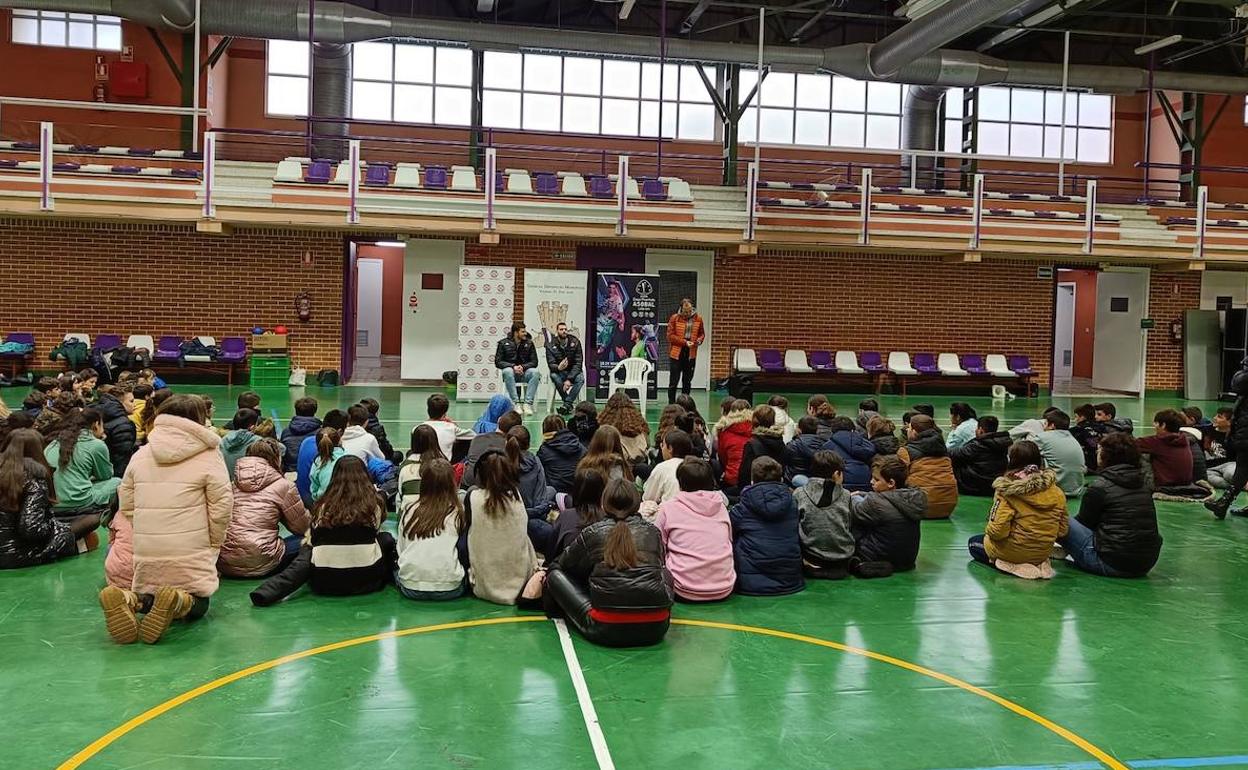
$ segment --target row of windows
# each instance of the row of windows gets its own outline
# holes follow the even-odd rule
[[[12,42],[22,44],[118,51],[122,49],[121,18],[93,14],[13,9],[12,14]]]

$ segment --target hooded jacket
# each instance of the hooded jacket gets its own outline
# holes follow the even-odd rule
[[[898,457],[909,466],[908,486],[922,489],[927,495],[927,507],[924,517],[930,519],[940,519],[949,518],[957,504],[958,495],[957,484],[952,465],[939,430],[929,428],[899,450]]]
[[[1037,444],[1041,451],[1045,467],[1054,470],[1057,475],[1058,485],[1068,497],[1082,495],[1086,471],[1083,450],[1068,430],[1044,430],[1038,433],[1029,433],[1027,438]]]
[[[243,457],[237,462],[233,494],[233,512],[218,559],[218,568],[222,574],[233,577],[263,577],[278,567],[285,553],[285,545],[279,533],[279,524],[284,523],[293,534],[302,535],[307,531],[309,520],[296,486],[260,457]]]
[[[792,495],[784,484],[777,482],[765,482],[745,487],[739,501],[729,512],[733,530],[734,567],[737,575],[736,592],[747,595],[782,595],[802,591],[805,586],[802,570],[798,511]]]
[[[376,437],[371,434],[364,425],[349,425],[343,433],[340,440],[340,444],[346,454],[353,455],[366,462],[370,457],[389,460],[390,458],[383,455]]]
[[[553,507],[555,491],[546,483],[546,477],[542,466],[531,452],[524,452],[520,454],[519,471],[519,486],[528,517],[544,519]]]
[[[679,484],[675,473],[686,458],[680,457],[673,457],[655,464],[645,481],[642,500],[660,504],[666,502],[680,493]]]
[[[901,442],[894,434],[883,434],[869,439],[876,449],[876,454],[881,456],[888,455],[896,455],[899,451],[901,447]]]
[[[231,482],[235,479],[236,465],[239,460],[244,457],[249,446],[259,440],[260,437],[248,429],[232,430],[221,438],[219,448]]]
[[[949,454],[957,484],[959,494],[986,497],[993,495],[993,482],[1004,473],[1007,465],[1007,453],[1012,441],[1008,432],[1000,431],[977,437],[959,447],[949,449]]]
[[[50,479],[41,464],[28,460],[24,462],[25,478],[19,503],[15,510],[0,510],[0,569],[22,568],[50,562],[77,553],[75,538],[67,525],[53,517],[49,500]]]
[[[855,540],[851,530],[852,508],[850,492],[831,479],[811,478],[807,485],[794,491],[793,496],[799,515],[799,530],[802,554],[807,561],[820,566],[844,562],[854,555]]]
[[[816,434],[799,434],[790,443],[785,446],[785,456],[784,463],[786,479],[792,481],[793,477],[798,475],[809,476],[811,463],[815,452],[822,448],[827,441]]]
[[[200,597],[211,596],[218,587],[217,560],[233,510],[233,497],[230,481],[219,449],[220,439],[210,428],[173,415],[158,415],[146,445],[135,454],[119,489],[120,508],[118,518],[124,517],[132,530],[133,567],[133,591],[142,594],[153,594],[162,586],[178,588]],[[120,541],[115,540],[112,547],[118,548]]]
[[[57,500],[53,510],[64,511],[85,508],[105,508],[110,506],[121,480],[114,475],[107,445],[86,430],[80,432],[69,462],[64,468],[59,467],[60,440],[50,442],[45,451],[45,459],[53,470],[53,486]]]
[[[752,436],[746,444],[743,450],[739,466],[737,481],[738,486],[744,487],[752,483],[752,465],[754,461],[762,457],[771,457],[783,468],[785,461],[785,445],[783,439],[783,430],[779,425],[770,427],[754,427],[751,432]]]
[[[577,464],[587,451],[572,430],[563,429],[544,440],[537,452],[537,457],[545,472],[547,483],[560,493],[571,493]]]
[[[283,456],[283,472],[297,471],[298,458],[304,439],[315,434],[322,426],[322,420],[314,416],[300,416],[296,415],[289,422],[280,439],[286,450]]]
[[[928,506],[927,494],[921,488],[904,487],[879,493],[875,492],[854,499],[853,506],[852,530],[856,539],[855,556],[863,561],[885,561],[891,563],[895,571],[906,571],[914,568],[921,540],[921,523]]]
[[[574,433],[578,439],[584,446],[588,446],[598,429],[598,424],[596,416],[592,416],[580,414],[575,414],[568,424],[568,429]]]
[[[791,418],[787,411],[778,407],[773,407],[775,417],[774,420],[774,426],[782,430],[782,439],[786,445],[793,440],[796,434],[797,428],[796,421]]]
[[[876,446],[861,434],[854,431],[843,430],[833,433],[821,449],[836,453],[844,462],[843,486],[850,491],[870,491],[871,464],[876,454]]]
[[[1174,433],[1160,434],[1136,439],[1139,451],[1150,455],[1155,488],[1191,485],[1193,482],[1193,456],[1186,433],[1179,432]]]
[[[117,397],[107,393],[101,395],[96,404],[97,409],[103,418],[105,437],[115,477],[122,478],[131,457],[137,449],[137,432],[135,426],[125,408]]]
[[[1143,576],[1154,567],[1159,557],[1163,539],[1159,532],[1154,501],[1139,468],[1124,464],[1106,467],[1089,486],[1084,496],[1076,519],[1094,532],[1094,547],[1103,562],[1127,576]]]
[[[497,432],[498,428],[498,421],[503,415],[512,410],[513,405],[509,397],[504,394],[496,394],[489,401],[485,410],[473,427],[473,432],[479,435]]]
[[[727,486],[737,486],[744,450],[752,435],[752,412],[748,410],[737,410],[723,417],[715,424],[717,449],[722,469],[722,478]]]
[[[989,557],[1019,564],[1040,564],[1048,561],[1054,542],[1068,533],[1068,514],[1065,495],[1058,486],[1056,473],[1049,468],[1019,478],[1012,474],[999,477],[993,484],[995,495],[985,531],[984,546]]]
[[[693,601],[711,601],[725,598],[732,593],[736,580],[732,539],[732,527],[722,494],[716,491],[679,492],[660,506],[654,522],[661,534],[666,553],[666,566],[672,577],[676,596]]]

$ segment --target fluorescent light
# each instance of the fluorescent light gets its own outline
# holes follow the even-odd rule
[[[633,9],[636,0],[623,0],[618,17],[621,20],[627,20]]]
[[[1182,34],[1175,34],[1170,36],[1156,40],[1150,43],[1141,46],[1134,49],[1135,55],[1141,55],[1153,52],[1170,46],[1183,40]]]
[[[405,248],[406,243],[402,241],[378,241],[373,245],[380,247],[386,247]]]

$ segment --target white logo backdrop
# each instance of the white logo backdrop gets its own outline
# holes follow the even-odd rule
[[[509,333],[514,315],[514,268],[479,266],[462,266],[460,270],[458,323],[459,335],[458,383],[457,388],[459,401],[487,400],[495,394],[505,392],[499,372],[494,365],[494,355],[497,342]]]

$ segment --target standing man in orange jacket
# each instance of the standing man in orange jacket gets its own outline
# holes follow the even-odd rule
[[[696,312],[691,298],[683,298],[678,312],[669,317],[667,330],[670,347],[669,354],[669,404],[675,402],[678,382],[683,379],[682,390],[683,394],[689,394],[696,362],[697,351],[705,339],[705,331],[702,317]]]

